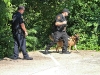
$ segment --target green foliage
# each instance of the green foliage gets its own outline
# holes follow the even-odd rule
[[[29,29],[31,30],[28,30],[29,35],[26,37],[27,41],[27,43],[26,44],[29,50],[35,50],[35,47],[38,41],[36,37],[33,35],[37,33],[38,32],[34,29]]]
[[[16,11],[17,6],[22,5],[24,5],[26,9],[24,14],[25,24],[29,34],[30,35],[26,37],[27,43],[27,50],[35,50],[44,49],[46,44],[50,41],[48,37],[51,34],[52,30],[52,23],[54,20],[56,15],[60,13],[63,8],[68,8],[70,11],[69,17],[67,17],[68,21],[67,32],[69,35],[73,35],[73,34],[77,33],[80,35],[80,39],[78,43],[78,49],[81,50],[100,50],[100,0],[69,0],[71,1],[67,0],[0,0],[0,11],[1,9],[0,16],[0,39],[0,57],[3,57],[11,55],[13,51],[13,40],[11,31],[10,26],[11,25],[7,22],[10,20],[11,20],[12,13]]]
[[[10,55],[12,52],[12,48],[13,46],[12,41],[11,30],[9,25],[8,22],[11,18],[12,12],[12,5],[10,1],[11,0],[0,0],[0,11],[1,9],[0,16],[0,39],[1,37],[0,42],[0,57],[2,57]]]
[[[67,27],[70,29],[67,29],[71,32],[73,33],[71,34],[78,33],[80,34],[80,39],[78,43],[78,47],[80,47],[77,49],[92,50],[100,50],[100,45],[97,44],[97,41],[100,40],[100,39],[97,34],[100,32],[100,30],[99,28],[97,33],[97,29],[100,24],[99,20],[100,22],[99,16],[100,18],[100,10],[98,2],[99,4],[100,2],[100,1],[96,0],[90,0],[92,1],[87,0],[89,1],[75,0],[77,1],[71,1],[75,4],[69,3],[72,4],[71,10],[73,11],[70,11],[75,13],[71,13],[70,17],[69,21],[70,19],[69,25],[73,25],[71,27]]]

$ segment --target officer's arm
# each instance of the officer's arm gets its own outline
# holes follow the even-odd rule
[[[21,27],[25,33],[25,35],[28,35],[26,28],[24,23],[21,23]]]
[[[22,29],[25,33],[26,37],[28,35],[24,22],[24,21],[21,15],[20,15],[19,19],[20,17],[20,24]]]
[[[61,22],[56,22],[55,24],[56,26],[60,26],[66,24],[67,22],[68,21],[65,21]]]
[[[22,28],[24,32],[28,32],[27,31],[25,27],[24,23],[21,24],[21,28]]]
[[[66,22],[68,21],[65,21],[61,22],[61,16],[59,14],[56,18],[55,26],[56,24],[56,26],[60,26],[68,23]]]

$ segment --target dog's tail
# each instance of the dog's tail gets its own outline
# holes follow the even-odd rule
[[[50,35],[49,36],[50,40],[53,41],[54,41],[53,37]]]

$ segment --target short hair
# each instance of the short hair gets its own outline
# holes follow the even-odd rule
[[[25,10],[25,7],[23,6],[19,6],[17,10]]]

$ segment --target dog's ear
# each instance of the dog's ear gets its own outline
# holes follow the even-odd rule
[[[75,34],[74,36],[79,37],[79,34]]]
[[[75,36],[70,37],[73,39],[75,39]]]

